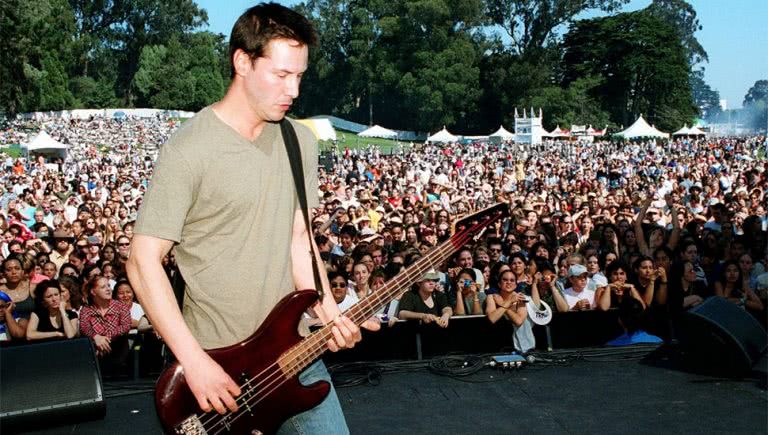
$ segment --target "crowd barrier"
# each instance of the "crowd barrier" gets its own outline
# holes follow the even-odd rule
[[[435,324],[422,324],[416,321],[398,321],[391,327],[383,324],[380,331],[374,332],[363,330],[363,340],[352,349],[341,352],[325,354],[324,359],[327,363],[362,361],[424,359],[451,353],[489,353],[513,350],[512,334],[513,330],[512,323],[503,319],[494,324],[483,315],[451,317],[448,328],[441,328]],[[617,337],[623,332],[618,322],[618,310],[591,311],[556,313],[551,323],[545,326],[534,325],[533,329],[537,348],[541,350],[563,348],[575,348],[601,345]]]
[[[374,332],[363,330],[363,340],[352,349],[334,353],[328,352],[323,356],[326,363],[386,360],[419,360],[452,353],[488,353],[513,350],[512,338],[513,328],[511,322],[502,319],[493,325],[484,315],[451,317],[448,328],[441,328],[434,324],[422,324],[416,321],[398,321],[392,327],[382,323],[380,331]],[[605,312],[593,311],[555,313],[552,322],[546,326],[534,325],[533,330],[539,350],[584,347],[601,345],[621,334],[617,309]],[[131,336],[130,356],[123,376],[132,378],[149,377],[159,374],[168,349],[150,332]],[[16,343],[4,342],[3,347],[24,345],[24,342]]]

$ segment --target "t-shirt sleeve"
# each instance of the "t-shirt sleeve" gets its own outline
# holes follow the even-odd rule
[[[173,241],[177,243],[181,241],[182,231],[187,214],[195,199],[196,185],[194,173],[189,163],[179,151],[170,143],[166,143],[161,149],[150,184],[142,202],[134,231],[136,233]]]

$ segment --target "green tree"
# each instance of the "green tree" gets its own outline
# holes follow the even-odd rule
[[[611,121],[617,124],[628,125],[640,114],[662,129],[670,130],[691,122],[697,111],[693,101],[689,79],[690,67],[679,33],[671,26],[647,10],[620,14],[614,16],[576,22],[565,37],[563,63],[565,86],[585,76],[600,76],[603,84],[595,88],[594,96],[600,100],[602,109],[610,113]]]
[[[22,12],[22,0],[7,0],[0,3],[0,53],[3,53],[3,60],[0,64],[0,110],[14,114],[22,109],[25,86],[24,64],[27,60],[27,49],[29,42],[28,22],[25,21]]]
[[[8,62],[3,68],[8,74],[8,81],[1,80],[0,88],[6,88],[0,93],[8,95],[9,100],[3,100],[4,109],[12,113],[37,110],[58,110],[72,108],[77,101],[68,89],[67,67],[71,64],[72,33],[74,29],[74,19],[65,0],[15,0],[8,3],[16,10],[3,9],[4,18],[0,20],[3,24],[3,39],[10,38],[4,44],[10,51],[9,56],[3,58],[3,63]],[[16,27],[5,28],[6,24],[16,25]]]
[[[32,65],[28,64],[25,65],[25,76],[29,83],[29,90],[26,94],[26,106],[33,110],[40,111],[59,110],[71,108],[75,106],[76,102],[74,97],[68,88],[68,78],[63,66],[57,57],[53,54],[49,52],[44,54],[39,69]]]
[[[768,80],[763,79],[755,82],[753,86],[749,89],[744,98],[743,104],[744,118],[749,126],[757,130],[761,130],[768,129]]]
[[[379,117],[383,124],[418,130],[439,128],[445,125],[455,127],[460,131],[470,124],[477,110],[480,97],[480,72],[479,67],[484,45],[484,37],[477,30],[483,22],[483,4],[478,0],[447,1],[441,0],[390,2],[381,2],[375,11],[381,33],[376,47],[379,51],[380,61],[376,63],[377,80],[381,85],[379,93],[374,96],[379,106],[390,108]]]
[[[701,114],[702,118],[707,119],[713,119],[721,112],[719,92],[712,89],[704,80],[704,69],[699,69],[691,72],[690,79],[693,99]]]
[[[572,22],[576,16],[589,10],[600,10],[606,12],[614,12],[628,2],[628,0],[487,0],[487,13],[492,23],[503,28],[511,40],[510,45],[515,54],[537,56],[539,52],[551,42],[556,42],[554,30],[558,27]]]
[[[760,101],[768,102],[768,80],[757,80],[753,85],[748,91],[744,98],[743,105],[747,106]]]
[[[100,48],[114,46],[117,42],[117,38],[121,31],[120,29],[127,19],[130,12],[134,6],[130,0],[68,0],[75,19],[76,25],[73,47],[74,56],[77,60],[70,71],[71,75],[84,77],[95,76],[100,71],[92,71],[91,66],[98,56],[104,54]]]
[[[686,51],[690,65],[694,65],[708,61],[708,56],[705,50],[695,36],[696,32],[702,29],[695,10],[692,5],[685,0],[653,0],[652,4],[647,8],[648,12],[656,16],[675,28],[680,35],[681,41]]]
[[[566,89],[558,86],[549,86],[535,90],[533,95],[525,100],[521,107],[528,107],[541,108],[546,115],[544,128],[552,129],[558,125],[566,129],[573,124],[586,124],[591,125],[598,129],[610,124],[609,114],[601,109],[599,101],[593,95],[595,91],[602,83],[602,79],[597,76],[589,76],[573,81]]]
[[[225,82],[221,74],[221,63],[216,47],[221,37],[208,32],[201,32],[184,36],[184,44],[176,37],[172,37],[166,45],[154,45],[144,47],[139,62],[139,67],[134,77],[132,88],[139,106],[196,111],[220,99],[224,94]]]
[[[96,108],[111,108],[120,106],[120,101],[116,97],[114,93],[114,82],[105,78],[97,79],[85,76],[70,77],[69,84],[69,88],[73,95],[77,99],[76,107],[89,109]]]
[[[129,5],[126,17],[120,26],[112,26],[115,32],[111,46],[118,60],[118,81],[116,87],[128,105],[133,105],[135,97],[132,92],[133,77],[138,69],[140,56],[144,47],[148,45],[158,45],[165,44],[173,38],[194,30],[207,23],[207,13],[192,0],[132,0]]]

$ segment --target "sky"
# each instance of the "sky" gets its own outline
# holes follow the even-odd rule
[[[709,55],[709,63],[705,64],[705,80],[714,89],[719,91],[721,99],[727,100],[727,108],[731,109],[740,108],[748,89],[758,80],[768,78],[768,0],[728,0],[727,2],[715,0],[688,0],[696,11],[703,29],[696,33],[696,37]],[[209,18],[208,30],[228,36],[235,21],[244,10],[259,2],[252,0],[195,0],[201,7],[207,10]],[[632,0],[622,11],[632,11],[640,9],[650,4],[651,0]],[[278,2],[289,6],[299,2],[295,0],[283,0]],[[600,14],[586,13],[584,18],[594,17]]]

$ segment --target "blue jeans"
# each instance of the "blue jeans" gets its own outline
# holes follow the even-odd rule
[[[349,431],[335,390],[331,383],[331,389],[327,397],[316,407],[292,417],[285,422],[278,431],[278,435],[300,435],[329,434],[348,435]],[[318,360],[304,370],[299,376],[300,384],[307,385],[322,380],[331,382],[330,376],[322,360]]]

